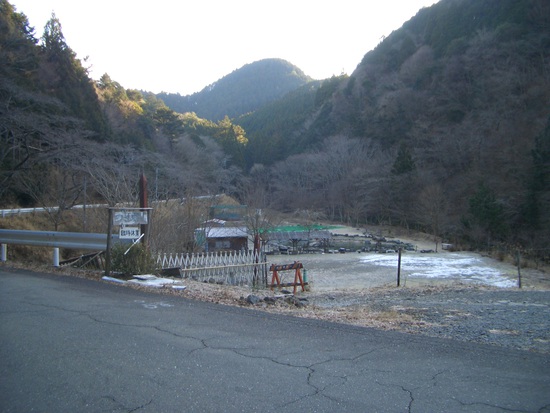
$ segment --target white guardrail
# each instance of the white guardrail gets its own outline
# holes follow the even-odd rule
[[[0,209],[0,216],[3,218],[10,216],[17,215],[21,215],[33,213],[43,213],[49,211],[56,211],[60,208],[56,207],[50,207],[46,208],[40,207],[35,208],[27,208],[5,209]],[[107,208],[110,206],[107,204],[92,204],[88,205],[76,205],[72,207],[72,209],[97,208]]]
[[[54,247],[54,266],[59,266],[59,248],[102,251],[107,249],[107,234],[46,231],[12,230],[0,229],[1,261],[5,262],[7,259],[7,245],[22,245],[46,247]],[[112,244],[119,242],[119,234],[110,235]]]

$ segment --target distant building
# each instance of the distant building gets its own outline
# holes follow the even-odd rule
[[[227,222],[225,220],[217,219],[210,219],[203,224],[205,228],[221,227],[225,227]]]
[[[254,247],[249,245],[249,241],[247,229],[246,227],[230,227],[219,226],[215,227],[200,228],[195,231],[197,240],[201,240],[205,250],[209,252],[220,251],[239,251],[252,249]]]

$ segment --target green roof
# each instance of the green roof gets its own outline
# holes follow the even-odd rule
[[[268,229],[266,232],[270,233],[279,232],[304,232],[313,231],[326,230],[330,229],[339,228],[338,226],[316,225],[308,226],[296,225],[291,226],[281,226]]]

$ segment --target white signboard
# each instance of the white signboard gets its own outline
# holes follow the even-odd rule
[[[138,227],[121,227],[119,235],[120,240],[121,239],[136,239],[140,237],[140,228]]]
[[[147,224],[147,211],[125,210],[115,211],[113,215],[113,225],[118,225],[122,226],[127,225],[140,225]]]

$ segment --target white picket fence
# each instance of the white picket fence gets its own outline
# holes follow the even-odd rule
[[[161,269],[174,268],[179,268],[185,278],[191,278],[201,281],[220,283],[235,285],[265,286],[267,278],[267,274],[268,264],[265,260],[265,255],[248,251],[235,251],[233,252],[216,252],[189,254],[188,253],[176,254],[159,254],[157,260],[157,264]]]

